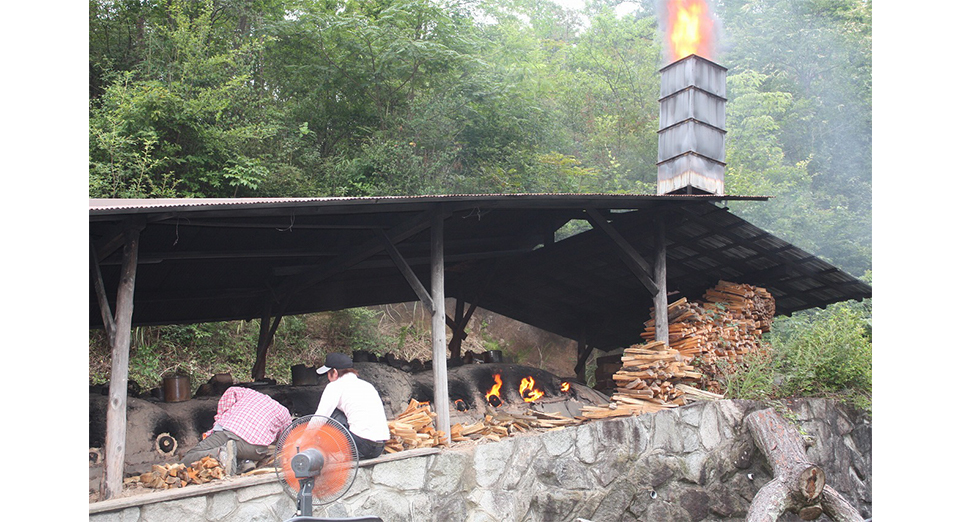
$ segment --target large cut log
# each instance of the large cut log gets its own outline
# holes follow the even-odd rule
[[[814,520],[825,514],[837,522],[863,522],[862,518],[854,507],[833,489],[826,485],[824,470],[806,458],[803,443],[799,432],[771,408],[751,413],[745,418],[745,422],[753,437],[756,446],[760,448],[772,470],[774,478],[757,492],[747,513],[746,522],[775,522],[784,511],[795,513],[803,520]]]

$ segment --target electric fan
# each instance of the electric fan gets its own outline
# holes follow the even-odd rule
[[[276,446],[276,464],[278,478],[288,495],[297,500],[297,517],[312,517],[313,506],[330,503],[340,498],[351,486],[356,476],[359,456],[352,436],[344,426],[335,420],[323,416],[309,415],[298,418],[279,435]]]

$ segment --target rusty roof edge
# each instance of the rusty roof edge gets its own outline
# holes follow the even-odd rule
[[[620,200],[645,200],[652,201],[675,200],[681,201],[700,200],[721,201],[725,200],[752,201],[766,201],[772,196],[755,196],[696,194],[672,194],[666,195],[644,194],[557,193],[520,193],[516,194],[460,194],[403,196],[334,197],[260,198],[169,198],[147,199],[89,199],[89,211],[93,214],[125,213],[131,211],[175,210],[205,210],[213,208],[234,207],[242,208],[300,206],[314,204],[323,206],[350,205],[368,205],[388,202],[393,203],[456,202],[487,203],[528,200],[532,201],[567,200],[571,202],[590,201],[611,203]]]

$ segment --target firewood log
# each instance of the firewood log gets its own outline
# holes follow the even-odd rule
[[[645,322],[641,337],[646,343],[625,348],[621,358],[621,366],[611,377],[617,392],[613,399],[624,398],[624,408],[615,407],[611,410],[626,415],[636,413],[633,401],[641,399],[660,407],[670,407],[722,393],[718,378],[721,360],[735,365],[742,363],[744,356],[765,350],[759,338],[770,326],[775,310],[774,299],[765,289],[728,281],[719,281],[715,287],[707,290],[702,301],[691,301],[684,297],[668,305],[668,330],[669,346],[662,341],[654,341],[656,335],[652,308],[651,319]],[[586,414],[610,416],[609,411],[588,410]],[[689,393],[694,389],[704,389],[704,394]],[[631,393],[632,390],[651,390],[643,394]],[[676,387],[683,382],[686,388]]]
[[[757,492],[747,513],[746,522],[775,522],[784,511],[796,513],[804,520],[814,520],[826,512],[833,520],[854,521],[862,522],[862,518],[841,496],[831,489],[824,495],[826,487],[823,469],[807,460],[801,437],[798,431],[771,408],[754,412],[745,417],[745,423],[774,473],[774,478]]]

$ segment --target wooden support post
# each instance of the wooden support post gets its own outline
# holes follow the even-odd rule
[[[655,340],[664,342],[669,348],[668,313],[666,274],[666,253],[665,226],[662,219],[657,219],[657,237],[654,270],[654,282],[658,290],[654,296],[655,336]]]
[[[139,235],[140,227],[131,226],[124,231],[123,258],[117,293],[116,314],[113,322],[116,328],[111,348],[111,372],[106,417],[107,428],[105,435],[104,462],[104,475],[101,487],[101,497],[104,501],[122,493],[123,467],[125,452],[126,417],[129,355],[135,283],[138,255]]]
[[[437,429],[443,432],[445,441],[450,443],[450,420],[447,375],[446,313],[444,304],[445,300],[444,281],[444,239],[443,234],[444,214],[438,210],[433,216],[431,226],[431,295],[434,306],[431,323],[432,335],[434,387],[434,409],[437,416]]]

